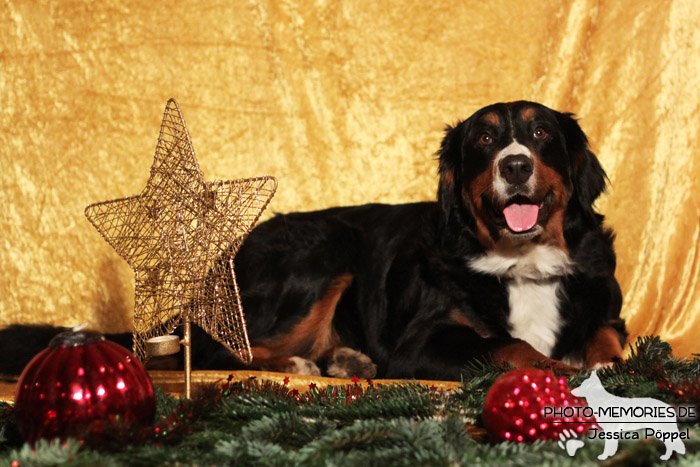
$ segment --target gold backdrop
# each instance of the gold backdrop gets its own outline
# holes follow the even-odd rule
[[[697,278],[700,266],[700,6],[696,0],[603,2],[597,0],[393,2],[301,0],[202,1],[81,1],[39,2],[4,0],[0,4],[0,325],[15,322],[76,325],[85,322],[110,333],[130,329],[133,306],[133,273],[82,216],[86,204],[139,193],[147,180],[165,102],[172,96],[181,104],[206,180],[275,175],[280,187],[267,214],[370,202],[405,202],[433,199],[437,184],[435,153],[445,126],[492,102],[527,99],[577,114],[612,181],[611,190],[598,203],[617,233],[618,277],[625,296],[624,314],[632,335],[661,334],[682,357],[700,351],[700,289]]]

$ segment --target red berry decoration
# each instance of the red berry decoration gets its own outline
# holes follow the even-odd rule
[[[579,435],[596,425],[591,410],[584,400],[572,395],[565,378],[555,376],[551,371],[532,369],[511,370],[496,380],[487,394],[482,415],[483,422],[490,436],[493,441],[533,442],[537,440],[547,440],[560,439],[559,435],[566,430],[571,430]]]
[[[155,414],[155,397],[150,379],[143,366],[130,352],[93,331],[74,331],[61,333],[50,342],[49,347],[36,356],[25,368],[18,382],[15,395],[15,410],[19,429],[27,442],[34,443],[41,438],[58,438],[76,437],[80,439],[98,440],[112,430],[151,425]]]

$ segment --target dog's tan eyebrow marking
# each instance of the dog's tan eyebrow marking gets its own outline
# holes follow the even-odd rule
[[[496,126],[500,125],[500,119],[497,113],[493,112],[488,112],[490,113],[485,114],[483,118],[486,122],[492,125]]]
[[[531,107],[529,107],[522,110],[521,113],[522,118],[526,121],[530,121],[534,120],[535,114],[535,109]]]

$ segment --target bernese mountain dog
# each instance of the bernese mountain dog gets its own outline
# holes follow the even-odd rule
[[[275,216],[254,229],[234,259],[253,355],[252,368],[316,375],[457,380],[465,366],[479,358],[520,368],[541,365],[565,372],[603,367],[620,358],[626,335],[624,321],[620,319],[621,292],[614,275],[616,263],[612,234],[592,205],[606,187],[606,176],[574,116],[531,102],[522,101],[490,105],[446,131],[439,153],[439,183],[436,201],[399,205],[373,204]],[[227,350],[200,331],[193,336],[193,362],[197,369],[231,369],[239,366]]]

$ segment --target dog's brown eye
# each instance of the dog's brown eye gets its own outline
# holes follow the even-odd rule
[[[545,130],[539,127],[534,130],[533,135],[536,139],[544,140],[548,135]]]
[[[479,138],[479,143],[482,145],[490,145],[493,141],[493,139],[491,135],[487,133],[483,133]]]

